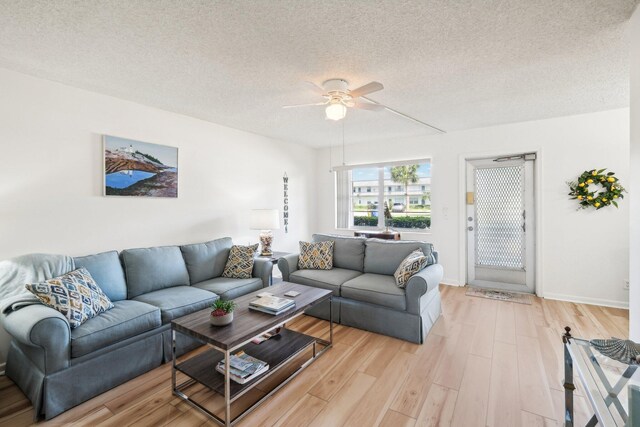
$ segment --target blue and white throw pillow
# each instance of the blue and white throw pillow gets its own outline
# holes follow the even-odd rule
[[[114,307],[111,301],[96,283],[86,268],[80,268],[58,277],[34,284],[26,284],[25,287],[46,305],[62,313],[68,320],[71,328],[76,328],[89,319]]]

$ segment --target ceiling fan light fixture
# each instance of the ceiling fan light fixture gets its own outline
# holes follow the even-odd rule
[[[327,119],[337,121],[343,119],[346,115],[347,107],[341,103],[332,103],[326,107],[325,111]]]

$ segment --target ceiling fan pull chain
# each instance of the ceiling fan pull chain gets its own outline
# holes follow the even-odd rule
[[[343,166],[346,165],[345,156],[345,121],[343,118],[342,123],[342,162]]]

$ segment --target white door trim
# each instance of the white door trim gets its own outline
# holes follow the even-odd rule
[[[500,157],[514,155],[519,155],[523,153],[535,153],[537,157],[535,162],[534,177],[535,216],[536,220],[535,233],[535,294],[540,297],[544,297],[543,268],[542,248],[543,246],[543,218],[541,214],[543,207],[543,203],[541,195],[544,182],[544,178],[542,173],[543,159],[541,148],[526,148],[511,151],[503,150],[495,150],[476,152],[461,154],[459,157],[459,168],[458,229],[459,251],[459,276],[465,284],[467,280],[467,240],[466,224],[467,220],[466,199],[466,165],[468,160],[493,157]]]

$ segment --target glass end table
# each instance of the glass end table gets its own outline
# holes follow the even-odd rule
[[[573,376],[575,370],[585,391],[586,396],[594,412],[593,416],[586,426],[621,427],[640,426],[640,374],[639,365],[631,365],[619,362],[601,354],[588,340],[573,337],[570,332],[572,328],[566,327],[563,336],[565,377],[564,381],[565,397],[565,426],[574,427],[573,406],[573,392],[575,388]]]

